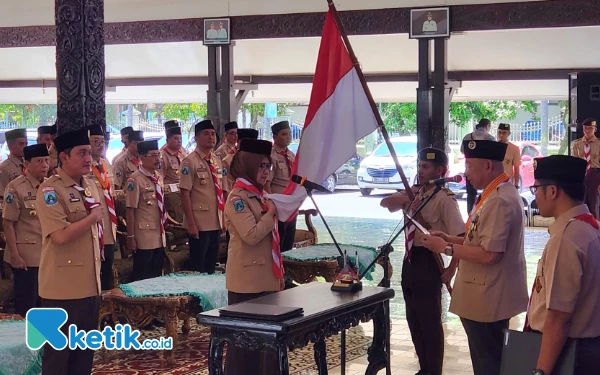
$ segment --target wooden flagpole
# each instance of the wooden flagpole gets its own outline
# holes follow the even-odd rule
[[[336,8],[332,0],[327,0],[330,9],[334,18],[336,25],[352,61],[362,86],[365,92],[377,122],[380,128],[385,141],[387,145],[398,172],[404,185],[406,194],[411,201],[414,201],[414,194],[402,168],[400,164],[396,153],[388,134],[376,104],[371,93],[357,58],[350,43]],[[435,259],[441,274],[444,269],[441,256],[440,254],[435,254]],[[452,294],[452,289],[449,282],[445,284],[449,293]]]
[[[327,0],[329,7],[332,12],[337,28],[341,35],[352,62],[357,72],[359,79],[368,99],[373,112],[389,150],[398,172],[404,185],[406,193],[411,201],[414,199],[414,195],[403,170],[398,160],[398,158],[392,143],[391,142],[383,121],[369,88],[357,58],[350,43],[336,8],[332,0]]]

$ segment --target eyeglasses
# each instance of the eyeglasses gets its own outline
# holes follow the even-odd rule
[[[106,141],[101,139],[97,139],[93,141],[94,145],[98,146],[106,144]]]
[[[539,187],[551,186],[548,184],[544,184],[542,185],[534,185],[529,188],[532,195],[534,195],[536,194]]]
[[[261,163],[259,166],[260,169],[263,170],[265,169],[272,170],[273,164],[269,163]]]
[[[227,132],[226,134],[232,136],[237,135],[239,134],[235,131],[229,131],[231,132]]]

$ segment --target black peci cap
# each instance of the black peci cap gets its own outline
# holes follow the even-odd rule
[[[166,122],[165,121],[164,126],[165,130],[167,130],[174,127],[178,127],[180,126],[177,120],[170,120]]]
[[[46,146],[47,145],[43,143],[41,144],[37,144],[29,146],[24,147],[24,159],[28,161],[29,161],[33,158],[38,157],[48,157],[49,155],[48,150]]]
[[[198,134],[200,131],[205,130],[215,130],[215,129],[211,120],[204,120],[196,124],[195,125],[195,134]]]
[[[465,157],[468,158],[485,159],[497,161],[504,161],[504,159],[508,145],[508,144],[495,141],[483,140],[465,140],[463,142],[463,146]]]
[[[135,141],[141,142],[144,141],[143,131],[130,131],[128,139],[130,142]]]
[[[166,129],[166,137],[168,138],[174,135],[181,135],[182,133],[181,128],[179,127],[171,127]]]
[[[129,126],[121,129],[120,132],[121,136],[129,135],[130,133],[134,131],[134,129],[130,126]]]
[[[89,138],[89,132],[87,128],[77,130],[61,134],[61,135],[55,138],[54,142],[57,152],[58,153],[71,148],[84,145],[90,145]]]
[[[250,139],[258,139],[259,134],[258,130],[250,128],[239,128],[238,131],[238,141],[240,141],[247,138]]]
[[[41,126],[37,128],[38,135],[46,135],[46,134],[50,135],[54,134],[53,131],[53,126]]]
[[[26,129],[14,129],[9,131],[8,130],[5,134],[5,137],[7,141],[12,140],[19,138],[26,138]]]
[[[498,130],[505,130],[509,131],[511,130],[510,128],[510,124],[502,123],[500,123],[498,127]]]
[[[105,134],[101,126],[97,125],[93,126],[92,125],[89,129],[89,135],[92,136],[105,136]]]
[[[238,125],[236,121],[234,121],[227,123],[224,127],[224,131],[226,132],[233,129],[238,129]]]
[[[158,150],[158,141],[156,140],[152,140],[150,141],[144,141],[139,143],[137,147],[138,147],[138,153],[142,155],[146,155],[147,153],[151,151]]]
[[[263,140],[259,140],[246,138],[240,142],[239,151],[247,152],[261,155],[270,156],[272,150],[272,146],[271,142]]]
[[[435,164],[447,166],[448,164],[448,158],[447,154],[443,151],[438,149],[432,148],[425,148],[418,152],[418,161],[430,161],[435,163]]]
[[[279,132],[280,131],[286,129],[290,129],[290,126],[288,121],[282,121],[273,125],[271,128],[273,134],[278,134]]]
[[[536,158],[534,161],[534,177],[536,180],[541,179],[546,179],[562,183],[580,184],[584,183],[585,175],[586,175],[587,163],[585,159],[563,155],[551,155],[551,156],[540,158]]]

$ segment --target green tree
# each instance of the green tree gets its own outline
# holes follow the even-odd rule
[[[398,132],[401,134],[408,134],[416,132],[417,110],[416,103],[382,103],[380,106],[381,115],[387,130],[394,132]]]
[[[240,111],[247,111],[251,116],[251,123],[250,127],[256,129],[258,122],[259,117],[265,117],[265,104],[257,103],[253,104],[243,104]],[[278,103],[277,108],[277,115],[281,116],[285,115],[288,108],[290,107],[300,105],[295,103]]]
[[[187,103],[185,104],[164,104],[164,107],[162,109],[162,116],[166,119],[178,119],[183,121],[187,121],[193,115],[197,117],[203,118],[207,116],[207,107],[206,103]]]

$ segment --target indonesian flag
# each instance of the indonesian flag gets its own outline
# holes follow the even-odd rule
[[[356,143],[365,136],[375,131],[378,127],[374,113],[350,56],[330,10],[326,16],[307,115],[292,173],[306,178],[314,183],[321,183],[356,153]],[[268,195],[277,205],[279,220],[286,221],[293,218],[307,196],[305,188],[291,182],[285,191],[284,196],[276,194]]]

